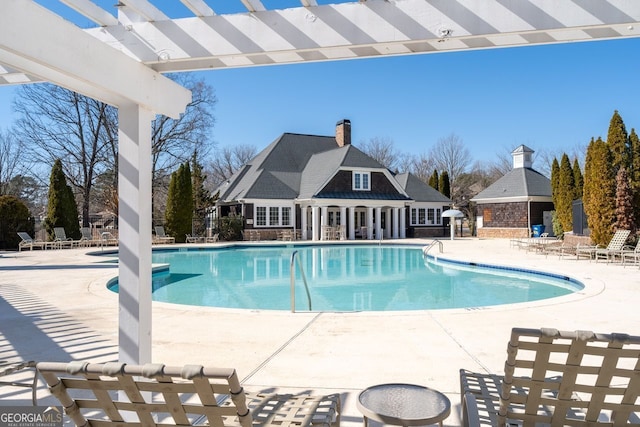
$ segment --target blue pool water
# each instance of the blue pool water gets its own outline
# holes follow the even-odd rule
[[[291,254],[297,250],[305,272],[313,311],[378,311],[468,308],[542,300],[572,293],[584,288],[581,284],[569,278],[520,270],[430,259],[425,260],[421,248],[416,246],[369,245],[294,246],[292,245],[260,247],[196,248],[153,251],[153,262],[170,264],[169,270],[153,275],[153,300],[188,305],[267,310],[289,310],[291,305],[290,290],[290,270]],[[295,302],[297,311],[309,310],[308,298],[303,281],[296,265]],[[117,292],[117,281],[108,286]]]

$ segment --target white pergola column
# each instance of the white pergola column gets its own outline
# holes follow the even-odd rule
[[[319,217],[318,219],[319,213],[319,207],[315,206],[314,206],[310,209],[312,209],[312,223],[311,227],[312,233],[312,239],[310,240],[316,241],[318,240],[319,230],[318,231]]]
[[[372,239],[373,235],[373,213],[374,209],[371,207],[367,207],[367,239]]]
[[[308,229],[307,221],[308,209],[306,206],[302,206],[304,207],[301,207],[301,239],[303,240],[307,240],[307,227]]]
[[[119,203],[119,308],[119,361],[124,363],[141,364],[151,362],[152,288],[151,237],[152,222],[151,201],[152,160],[151,149],[151,122],[154,117],[154,113],[134,104],[120,106],[118,112],[119,128],[118,181]]]
[[[399,237],[399,222],[400,208],[393,208],[393,227],[392,238],[394,239],[398,239]]]
[[[351,240],[355,240],[355,207],[350,207],[348,210],[348,239]]]
[[[402,239],[406,238],[406,207],[402,207],[400,210],[400,238]]]
[[[378,207],[376,208],[375,209],[375,223],[376,229],[375,233],[376,239],[380,239],[382,235],[381,220],[381,216],[382,208]]]

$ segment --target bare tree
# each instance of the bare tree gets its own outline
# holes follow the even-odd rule
[[[29,151],[33,160],[49,166],[58,158],[63,160],[65,174],[80,196],[84,226],[88,225],[90,205],[98,200],[105,204],[107,209],[117,213],[117,110],[109,105],[50,84],[22,85],[14,102],[15,110],[20,114],[16,126],[20,137],[31,147]],[[154,191],[167,183],[167,178],[176,166],[188,160],[195,149],[200,153],[207,153],[212,145],[209,133],[214,123],[212,108],[217,102],[211,86],[189,74],[177,74],[169,77],[192,91],[192,101],[178,120],[158,115],[152,124],[152,167]],[[93,187],[99,179],[99,197],[93,197]]]
[[[403,156],[404,161],[403,162],[404,165],[402,169],[403,170],[411,173],[418,177],[422,182],[428,183],[430,177],[433,173],[435,166],[434,160],[427,153],[422,153],[416,157],[409,155]]]
[[[244,165],[256,155],[257,151],[256,147],[251,145],[239,145],[231,147],[224,147],[222,150],[218,151],[209,164],[208,177],[213,188],[215,188],[229,178]]]
[[[2,132],[0,129],[0,195],[12,194],[10,191],[10,183],[13,178],[22,172],[21,153],[22,155],[22,145],[20,141],[15,138],[8,132]]]
[[[154,180],[164,181],[180,164],[189,161],[193,152],[197,151],[201,157],[206,157],[214,145],[210,137],[210,133],[215,121],[212,110],[217,102],[213,88],[202,79],[198,79],[193,74],[186,73],[182,74],[171,74],[166,76],[192,91],[192,100],[187,106],[185,111],[178,120],[165,116],[157,116],[152,125],[152,148],[153,164],[152,164]]]
[[[366,154],[374,159],[389,170],[396,171],[399,164],[399,154],[394,145],[394,141],[388,137],[373,137],[367,141],[361,142],[357,147]]]
[[[430,156],[434,159],[435,165],[437,170],[445,170],[448,172],[452,191],[451,197],[455,202],[457,191],[457,180],[460,175],[466,171],[471,163],[471,156],[469,150],[465,147],[461,138],[457,135],[453,133],[448,136],[439,139],[435,146],[431,149]]]
[[[101,102],[51,84],[46,83],[35,85],[22,85],[14,102],[15,109],[20,116],[16,124],[18,136],[31,147],[30,156],[36,161],[50,166],[57,159],[63,159],[64,171],[72,186],[80,192],[83,222],[86,227],[89,222],[89,208],[92,189],[96,177],[104,168],[105,155],[109,144],[104,131],[107,111],[114,108]]]

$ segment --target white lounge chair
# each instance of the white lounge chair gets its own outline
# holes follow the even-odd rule
[[[49,390],[61,403],[67,415],[79,426],[99,425],[105,427],[176,425],[243,426],[274,426],[291,427],[316,426],[337,427],[340,422],[340,398],[338,394],[314,396],[306,394],[246,393],[240,383],[235,369],[208,368],[195,365],[186,365],[182,367],[171,367],[160,364],[132,365],[120,363],[92,364],[79,361],[67,363],[38,363],[36,367],[49,386]]]
[[[606,248],[599,246],[580,246],[576,251],[576,258],[580,259],[581,256],[585,256],[591,259],[598,259],[598,257],[606,257],[608,260],[610,251],[620,251],[623,247],[630,234],[630,230],[617,230],[612,238]]]
[[[54,227],[54,231],[55,237],[54,242],[56,247],[62,248],[67,247],[72,248],[75,246],[79,246],[81,240],[77,240],[77,241],[70,237],[67,237],[65,229],[62,227]]]
[[[640,337],[623,334],[600,334],[587,331],[566,332],[553,329],[533,329],[513,328],[509,342],[503,376],[460,370],[463,426],[478,426],[482,425],[501,426],[517,425],[532,426],[608,426],[639,425],[640,407],[637,403],[640,395]]]
[[[154,243],[175,243],[175,238],[166,234],[163,226],[157,226],[154,228],[155,232]]]
[[[28,248],[32,251],[34,247],[45,250],[52,245],[52,242],[48,242],[36,240],[32,239],[29,234],[25,232],[17,232],[18,236],[22,239],[18,245],[19,253],[23,248]]]

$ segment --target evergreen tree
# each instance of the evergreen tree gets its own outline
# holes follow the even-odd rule
[[[607,143],[612,155],[612,165],[614,169],[614,175],[622,167],[629,169],[630,165],[630,158],[629,139],[623,120],[616,109],[610,121],[607,137]]]
[[[0,249],[16,249],[21,239],[16,232],[25,232],[32,236],[34,232],[34,221],[30,214],[28,207],[19,199],[12,195],[0,195],[0,243]]]
[[[194,211],[193,216],[193,235],[202,236],[206,233],[206,225],[205,218],[210,208],[214,205],[215,201],[214,197],[212,197],[208,189],[205,188],[204,184],[206,177],[203,173],[203,167],[198,161],[197,156],[197,152],[194,152],[191,162],[192,176],[193,200]]]
[[[184,243],[186,240],[186,234],[192,234],[193,206],[193,198],[192,181],[190,168],[188,162],[180,165],[177,171],[172,173],[169,185],[169,190],[167,200],[167,207],[165,213],[165,227],[168,234],[174,237],[177,243]]]
[[[591,241],[595,244],[607,245],[613,234],[613,226],[615,219],[615,176],[612,169],[612,155],[607,144],[599,137],[596,141],[592,139],[587,150],[585,165],[583,193],[583,201],[588,223],[591,233]]]
[[[583,186],[584,182],[583,177],[579,163],[576,157],[573,164],[574,188],[575,188],[574,199],[575,200],[581,199],[583,194]]]
[[[445,169],[440,175],[438,188],[440,192],[448,198],[451,198],[450,183],[449,176],[447,171]]]
[[[551,180],[552,200],[554,204],[554,207],[556,210],[559,202],[558,197],[559,177],[560,173],[560,166],[557,158],[554,158],[552,163],[551,170]]]
[[[621,168],[618,172],[616,178],[616,221],[614,225],[614,230],[630,230],[632,235],[635,236],[636,226],[636,219],[634,215],[633,198],[627,172],[625,168]]]
[[[560,163],[560,168],[558,181],[557,196],[558,203],[555,207],[558,218],[564,232],[572,230],[572,203],[574,199],[575,191],[573,171],[567,154],[565,153],[562,157]]]
[[[439,190],[438,185],[439,187],[439,179],[437,170],[435,170],[429,179],[428,185],[437,190]]]
[[[49,236],[52,240],[55,238],[54,227],[63,227],[67,236],[79,240],[81,236],[78,215],[77,205],[71,188],[67,183],[66,177],[63,171],[61,159],[57,159],[53,165],[50,177],[50,183],[48,195],[48,199],[47,216],[44,222],[44,226]]]
[[[631,168],[628,174],[634,202],[633,204],[634,208],[634,215],[636,219],[636,228],[640,227],[640,139],[632,127],[629,137],[629,141],[631,150]]]

